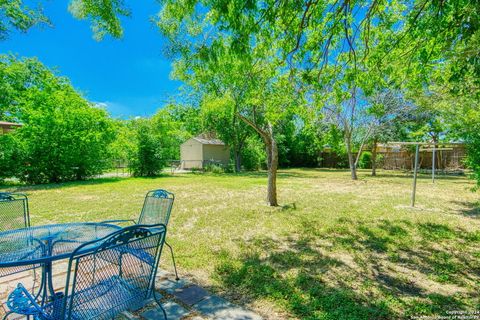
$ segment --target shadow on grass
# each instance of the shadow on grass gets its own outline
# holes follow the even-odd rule
[[[39,190],[45,190],[61,188],[75,187],[85,185],[93,185],[111,183],[123,181],[131,179],[156,179],[164,177],[175,178],[187,178],[192,175],[199,176],[205,175],[228,179],[239,177],[267,179],[267,171],[250,171],[252,172],[230,173],[220,173],[216,174],[210,173],[198,173],[194,172],[185,174],[171,174],[167,173],[152,177],[107,177],[93,178],[85,180],[59,183],[53,183],[37,185],[26,185],[21,183],[9,182],[0,185],[0,190],[18,191]],[[292,178],[311,179],[323,178],[327,180],[328,176],[318,176],[317,173],[342,173],[349,174],[349,169],[311,168],[293,168],[291,169],[280,169],[277,174],[279,180]],[[412,180],[412,175],[407,173],[390,173],[392,174],[379,173],[375,176],[371,176],[366,171],[358,170],[360,180],[368,179],[389,178],[400,178],[408,180]],[[440,176],[438,180],[455,180],[461,178],[458,176]],[[419,174],[418,180],[428,180],[432,178],[428,175]],[[463,179],[460,181],[453,181],[453,183],[464,183]]]
[[[475,202],[459,201],[452,201],[453,204],[458,205],[463,207],[463,208],[459,210],[460,214],[470,217],[475,218],[480,218],[480,203],[479,201]]]
[[[315,173],[349,173],[349,169],[339,169],[317,168],[282,168],[278,170],[277,175],[278,179],[291,178],[318,178]],[[262,170],[260,171],[246,171],[238,173],[223,173],[214,175],[220,177],[233,177],[237,176],[241,177],[262,178],[267,178],[267,171]]]
[[[216,174],[212,173],[194,172],[183,174],[172,174],[166,173],[151,177],[104,177],[92,178],[84,180],[66,182],[31,185],[25,184],[18,182],[0,182],[0,190],[16,191],[43,190],[74,187],[86,185],[95,185],[118,182],[133,179],[141,179],[152,180],[165,177],[172,178],[189,178],[189,176],[201,176],[205,175],[229,179],[236,177],[259,178],[267,178],[267,171],[251,171],[253,172],[229,173],[220,173]],[[313,172],[318,169],[303,169],[304,172],[299,171],[293,172],[286,172],[278,171],[278,179],[290,178],[294,177],[301,178],[314,178],[313,174],[308,174],[305,172]]]
[[[302,234],[279,239],[265,237],[248,240],[237,239],[242,250],[240,254],[234,257],[224,252],[220,256],[215,275],[225,289],[241,296],[242,303],[259,299],[272,301],[291,316],[303,319],[394,319],[422,315],[445,315],[446,310],[467,310],[480,301],[471,285],[480,282],[480,267],[477,248],[480,241],[480,233],[464,231],[439,224],[413,224],[407,221],[386,221],[365,222],[352,219],[339,219],[339,229],[319,233],[318,229],[305,222]],[[465,241],[471,245],[465,247]]]
[[[119,182],[124,181],[131,179],[143,180],[152,180],[166,177],[173,178],[178,178],[182,176],[177,175],[173,175],[163,174],[158,176],[150,177],[109,177],[93,178],[85,180],[74,181],[57,183],[53,183],[33,185],[27,185],[18,183],[16,184],[12,184],[0,185],[0,190],[4,189],[13,192],[19,192],[39,190],[44,190],[59,189],[75,187],[93,185],[99,185]]]
[[[265,257],[255,252],[246,253],[239,259],[233,259],[227,255],[223,257],[222,262],[217,266],[216,275],[223,285],[237,293],[242,292],[243,302],[259,298],[273,300],[290,314],[301,319],[390,319],[390,312],[386,306],[381,303],[362,301],[355,292],[346,286],[335,286],[322,279],[320,275],[328,270],[344,265],[341,261],[323,255],[311,246],[308,239],[303,239],[298,241],[290,240],[283,244],[285,248],[279,248],[278,243],[272,239],[265,238],[255,240],[247,244],[248,251],[255,247],[271,253]]]
[[[346,175],[345,177],[349,177],[350,173],[349,169],[312,168],[311,168],[289,168],[285,169],[279,169],[277,176],[279,179],[290,178],[327,178],[329,177],[324,175],[320,176],[316,174],[323,173],[342,173]],[[381,171],[376,174],[376,176],[371,176],[370,171],[363,169],[358,169],[357,173],[360,180],[367,179],[400,178],[406,180],[411,180],[413,177],[413,172],[403,171]],[[267,171],[255,171],[253,172],[244,172],[232,174],[218,174],[218,176],[239,176],[257,178],[267,178]],[[437,175],[435,180],[444,180],[453,181],[457,180],[463,184],[465,181],[465,175]],[[417,179],[423,181],[431,180],[431,174],[425,173],[418,173]]]
[[[413,172],[392,171],[391,173],[378,173],[374,176],[368,174],[362,175],[360,171],[360,177],[368,177],[373,179],[384,178],[392,178],[413,179]],[[465,175],[439,175],[435,177],[435,180],[446,180],[451,181],[460,180],[464,183],[465,179]],[[425,173],[418,173],[417,178],[419,180],[432,180],[431,174]]]

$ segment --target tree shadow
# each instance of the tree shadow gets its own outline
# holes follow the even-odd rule
[[[339,219],[338,228],[321,232],[306,221],[300,233],[280,238],[259,237],[246,241],[242,238],[236,239],[241,249],[240,255],[233,255],[223,252],[217,264],[215,275],[219,283],[243,303],[259,299],[272,301],[292,317],[304,319],[391,319],[423,315],[444,315],[447,310],[466,310],[480,301],[475,295],[471,285],[480,282],[480,265],[475,257],[478,252],[475,248],[480,242],[480,233],[470,232],[440,224],[427,223],[413,224],[406,220],[394,221],[385,220],[375,221],[362,221],[355,219]],[[470,244],[467,249],[466,242]]]
[[[303,172],[299,169],[295,171],[284,171],[280,169],[277,173],[277,178],[279,179],[294,178],[314,178],[314,175],[312,175],[312,171],[307,171],[311,173]],[[253,178],[267,178],[268,175],[267,171],[250,171],[248,172],[244,172],[233,174],[228,174],[229,177],[233,175],[237,176]],[[220,175],[224,175],[226,174],[222,174]]]
[[[475,218],[479,218],[480,216],[480,202],[474,202],[460,201],[455,200],[450,202],[456,205],[464,207],[463,208],[459,210],[459,213],[465,216]]]
[[[317,168],[307,168],[299,167],[297,168],[282,168],[277,171],[277,176],[279,179],[292,178],[317,178],[317,173],[349,173],[349,169],[339,169]],[[262,170],[260,171],[246,171],[238,173],[228,174],[218,174],[218,176],[239,176],[257,178],[267,178],[267,171]]]
[[[164,174],[152,177],[131,177],[127,178],[123,177],[108,177],[92,178],[84,180],[73,181],[57,183],[53,183],[32,185],[18,184],[0,185],[0,190],[12,192],[20,192],[41,190],[62,189],[82,186],[86,186],[107,184],[120,182],[125,181],[128,179],[147,180],[153,180],[166,177],[173,178],[181,178],[180,176]]]
[[[216,277],[226,288],[235,292],[243,292],[242,302],[247,303],[259,298],[273,300],[286,309],[291,316],[304,319],[390,319],[390,312],[386,306],[381,303],[372,302],[362,299],[352,290],[345,285],[336,286],[325,281],[321,276],[325,271],[344,265],[340,260],[323,255],[311,246],[310,239],[288,239],[280,246],[276,240],[270,238],[254,239],[243,244],[245,248],[244,253],[238,260],[226,255],[216,267]],[[258,249],[271,253],[265,256],[259,254]]]
[[[413,179],[413,172],[400,172],[396,171],[395,173],[378,173],[374,176],[370,175],[367,174],[366,176],[360,175],[363,177],[369,177],[373,179],[384,178],[396,178],[409,179]],[[435,180],[445,180],[452,181],[459,180],[461,179],[463,183],[464,181],[465,176],[459,175],[439,175],[435,177]],[[432,179],[431,174],[425,173],[418,173],[417,178],[419,180],[430,180]]]

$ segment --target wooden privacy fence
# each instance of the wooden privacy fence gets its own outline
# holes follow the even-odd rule
[[[404,148],[389,148],[381,147],[377,149],[377,168],[382,168],[388,170],[413,170],[415,151]],[[457,171],[461,171],[465,169],[464,161],[466,156],[465,145],[456,145],[447,150],[436,150],[435,165],[436,170],[448,172]],[[343,168],[348,167],[348,158],[340,156],[333,152],[322,152],[319,166],[329,168]],[[419,169],[432,170],[432,163],[433,151],[420,151],[419,155]]]

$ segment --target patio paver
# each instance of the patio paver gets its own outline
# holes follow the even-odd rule
[[[190,283],[183,279],[178,280],[178,281],[166,279],[165,279],[161,281],[156,281],[156,288],[162,290],[166,291],[167,293],[172,294],[174,293],[176,289],[180,289],[190,284]]]
[[[162,305],[166,312],[168,320],[178,320],[183,318],[189,314],[190,312],[178,304],[172,301],[167,302],[162,304]],[[142,313],[141,317],[147,320],[154,320],[163,319],[163,313],[158,306]]]
[[[156,288],[157,295],[168,315],[168,320],[205,320],[209,319],[220,320],[224,319],[233,320],[257,320],[262,319],[259,315],[242,307],[229,302],[222,298],[211,294],[203,288],[185,279],[174,281],[174,275],[163,270],[159,270],[157,275]],[[119,315],[116,319],[129,320],[144,320],[163,319],[163,314],[152,298],[151,298]],[[26,272],[10,277],[0,278],[0,317],[2,317],[5,309],[3,305],[8,294],[18,282],[27,283],[31,280],[31,274]],[[66,268],[66,264],[57,264],[55,274],[59,278],[56,282],[55,290],[63,291],[64,278]],[[25,319],[20,317],[16,318],[13,316],[9,319]]]
[[[176,289],[174,293],[172,294],[176,297],[175,298],[179,300],[183,303],[189,306],[199,302],[204,299],[209,295],[207,291],[201,287],[200,287],[196,285],[192,285],[187,287]]]
[[[262,318],[257,314],[253,312],[239,306],[233,304],[218,296],[212,295],[201,301],[195,305],[193,307],[201,313],[210,318],[216,319],[235,320],[261,320]]]
[[[129,312],[134,312],[139,311],[139,310],[144,308],[148,305],[153,303],[154,301],[154,299],[152,298],[145,300],[141,303],[133,306],[128,309]],[[162,297],[162,295],[158,293],[157,292],[157,296],[160,300]]]

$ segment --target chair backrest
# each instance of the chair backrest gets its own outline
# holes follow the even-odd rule
[[[161,224],[155,225],[136,225],[124,228],[104,238],[84,244],[75,250],[72,254],[69,263],[65,293],[62,319],[111,319],[117,314],[139,304],[151,295],[154,285],[154,281],[166,234],[166,226]]]
[[[173,205],[175,199],[174,194],[162,189],[157,190],[149,191],[146,196],[142,210],[137,224],[163,224],[168,225],[168,223]]]
[[[17,193],[10,193],[0,192],[0,232],[3,231],[28,227],[30,226],[29,210],[28,205],[28,199],[26,195]]]

